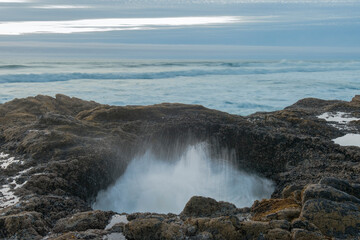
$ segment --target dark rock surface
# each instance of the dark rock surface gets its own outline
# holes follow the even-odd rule
[[[90,229],[105,229],[109,222],[111,217],[115,213],[111,212],[107,212],[96,210],[94,211],[82,212],[74,214],[71,217],[63,218],[57,221],[57,222],[53,229],[54,232],[59,233],[74,231],[84,231]]]
[[[204,197],[198,196],[194,196],[186,204],[184,209],[180,215],[184,217],[216,217],[228,215],[234,215],[236,212],[236,206],[233,204],[225,202],[218,202],[211,198]]]
[[[256,113],[246,117],[233,115],[195,105],[173,104],[161,104],[150,106],[109,106],[56,94],[56,98],[41,96],[18,99],[0,105],[0,152],[20,160],[0,169],[0,232],[0,239],[40,239],[46,236],[50,239],[111,239],[111,235],[131,239],[322,239],[334,237],[341,239],[360,239],[360,148],[339,146],[331,140],[350,133],[360,133],[360,121],[353,121],[346,125],[317,118],[320,114],[344,112],[353,117],[360,117],[360,96],[354,97],[352,101],[328,101],[310,98],[301,100],[283,110],[269,113]],[[111,184],[121,175],[133,157],[151,148],[161,156],[168,156],[184,149],[187,145],[207,140],[214,156],[222,149],[232,149],[235,153],[238,167],[271,179],[276,183],[276,189],[271,199],[255,202],[251,209],[238,209],[230,203],[220,203],[207,198],[192,198],[181,215],[141,214],[128,215],[128,222],[111,229],[104,229],[114,212],[91,211],[90,205],[97,193]]]

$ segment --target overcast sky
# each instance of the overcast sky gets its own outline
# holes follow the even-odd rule
[[[3,58],[56,57],[87,58],[116,58],[120,59],[135,58],[175,58],[226,58],[230,59],[259,58],[337,58],[360,59],[360,1],[350,0],[208,0],[82,0],[73,1],[57,0],[52,1],[34,0],[0,0],[0,53]]]

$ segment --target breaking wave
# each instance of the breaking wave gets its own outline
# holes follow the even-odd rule
[[[230,75],[264,74],[280,73],[299,72],[319,72],[324,71],[329,72],[329,70],[313,69],[293,69],[271,70],[239,70],[241,71],[227,69],[229,70],[198,70],[176,71],[155,72],[141,73],[69,73],[47,74],[18,74],[0,75],[0,83],[8,83],[37,82],[57,82],[74,80],[85,79],[96,80],[100,80],[143,79],[164,79],[180,77],[195,77],[211,75],[219,76]]]
[[[142,79],[161,79],[181,77],[198,77],[210,75],[218,76],[225,75],[248,75],[304,72],[305,73],[347,71],[358,70],[360,66],[360,62],[333,62],[289,61],[283,60],[281,61],[252,61],[218,62],[214,61],[194,62],[141,62],[72,62],[74,63],[65,62],[41,63],[43,62],[24,64],[6,64],[0,65],[0,83],[42,82],[57,82],[82,79],[101,80]],[[17,70],[27,69],[28,73],[18,73],[14,74],[11,70]],[[56,70],[63,70],[66,66],[68,72],[56,72]],[[97,72],[88,71],[94,69],[100,70]],[[31,73],[32,69],[35,72]],[[51,72],[55,69],[55,72]],[[136,69],[135,71],[130,69]],[[75,70],[71,72],[68,71]]]

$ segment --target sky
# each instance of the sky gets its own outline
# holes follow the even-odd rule
[[[360,1],[356,0],[87,0],[70,1],[66,0],[0,0],[0,59],[19,58],[66,58],[163,59],[247,59],[251,58],[264,59],[292,58],[311,59],[360,59]]]

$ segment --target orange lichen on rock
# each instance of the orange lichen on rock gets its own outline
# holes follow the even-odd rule
[[[267,216],[278,213],[278,212],[289,209],[299,209],[301,206],[293,199],[287,198],[289,199],[265,199],[261,201],[255,201],[255,202],[251,208],[251,212],[254,214],[252,218],[252,220],[259,221],[265,220],[269,220]]]

